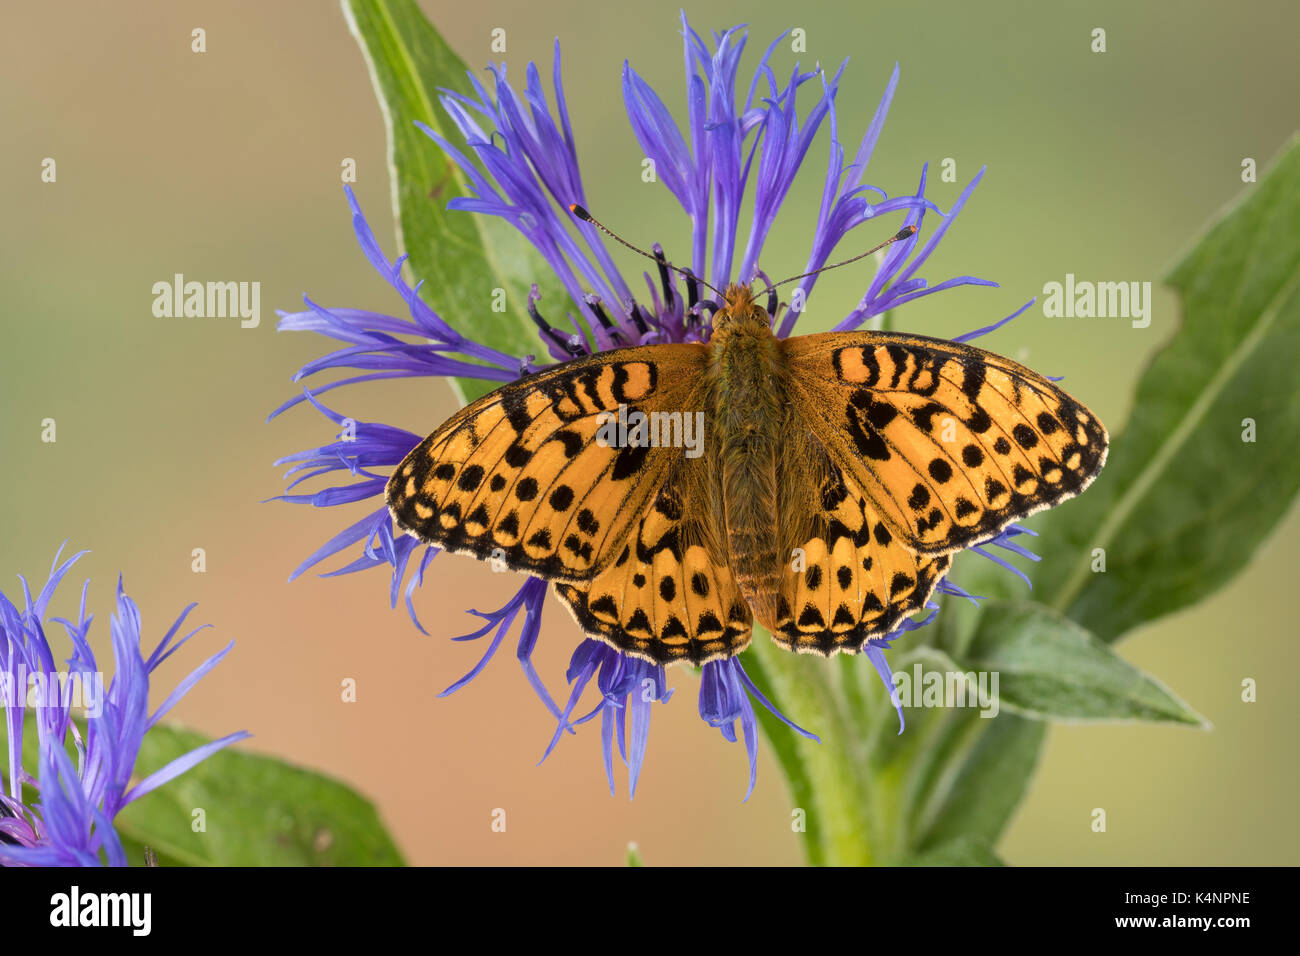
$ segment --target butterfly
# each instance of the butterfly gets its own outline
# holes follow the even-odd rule
[[[615,349],[574,359],[508,383],[462,409],[408,453],[387,483],[386,499],[397,526],[421,541],[547,579],[584,632],[632,656],[660,664],[726,659],[747,648],[756,620],[787,650],[826,655],[859,651],[924,606],[959,550],[991,539],[1013,522],[1079,494],[1105,463],[1109,436],[1097,416],[1048,379],[1007,358],[967,345],[925,336],[877,331],[834,332],[779,339],[772,331],[775,293],[763,308],[749,287],[732,284],[723,293],[709,340]]]

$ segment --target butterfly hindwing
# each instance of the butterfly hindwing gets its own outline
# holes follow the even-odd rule
[[[1103,425],[1089,410],[1048,379],[1011,360],[966,345],[920,336],[878,332],[847,332],[791,338],[784,343],[794,389],[808,425],[839,466],[859,485],[888,527],[915,551],[944,555],[992,537],[1011,523],[1076,495],[1092,481],[1105,462],[1108,438]]]
[[[613,561],[586,583],[557,582],[554,588],[584,631],[634,656],[661,664],[684,660],[696,664],[733,656],[749,645],[753,619],[719,544],[720,530],[709,509],[700,507],[710,475],[707,459],[684,460],[673,471],[630,530],[628,541]]]
[[[506,566],[555,580],[579,581],[588,578],[615,557],[648,497],[659,487],[672,462],[682,457],[682,449],[601,441],[601,427],[623,406],[626,415],[691,407],[690,395],[707,355],[704,346],[683,344],[621,349],[575,360],[505,385],[464,408],[417,446],[397,468],[387,486],[387,502],[400,528],[443,549],[502,561]]]
[[[828,655],[840,652],[857,653],[868,639],[893,631],[905,618],[923,607],[951,561],[945,555],[918,555],[905,546],[882,519],[853,477],[834,464],[817,442],[809,440],[791,456],[794,470],[785,479],[809,487],[801,502],[787,500],[782,523],[783,548],[788,557],[781,575],[776,621],[765,622],[778,644],[790,650]]]

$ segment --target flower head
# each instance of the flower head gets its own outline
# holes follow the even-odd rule
[[[975,188],[978,174],[946,214],[927,199],[924,168],[916,192],[894,197],[863,182],[900,76],[896,66],[867,128],[849,157],[841,140],[835,106],[844,64],[832,74],[795,68],[782,80],[771,64],[780,36],[762,54],[751,76],[742,82],[740,63],[748,33],[736,27],[705,40],[682,18],[688,118],[682,130],[658,94],[628,63],[622,70],[622,91],[632,129],[661,182],[690,219],[692,242],[685,276],[669,268],[662,248],[655,244],[656,274],[643,273],[644,292],[618,270],[597,227],[574,216],[569,207],[587,202],[564,93],[557,40],[549,99],[535,64],[528,65],[522,91],[510,84],[504,65],[492,67],[492,90],[470,74],[470,94],[444,91],[440,102],[459,134],[458,142],[421,127],[468,179],[471,194],[450,200],[447,208],[505,219],[527,238],[565,289],[572,311],[560,322],[560,307],[543,317],[535,285],[527,303],[542,344],[555,362],[619,346],[708,339],[718,303],[707,298],[708,287],[767,278],[760,262],[776,216],[820,133],[828,132],[829,157],[803,272],[819,270],[851,232],[880,216],[902,213],[905,224],[920,227],[931,212],[940,220],[923,243],[917,233],[890,246],[858,302],[835,327],[846,331],[909,301],[957,286],[996,284],[964,274],[933,284],[919,274]],[[371,469],[396,466],[423,437],[386,425],[353,422],[325,405],[318,396],[339,386],[397,377],[475,377],[503,383],[537,368],[533,356],[506,355],[453,329],[402,276],[403,257],[389,261],[348,188],[354,230],[369,262],[403,299],[410,318],[321,306],[307,299],[308,310],[281,316],[279,329],[317,331],[345,345],[300,370],[299,381],[333,368],[356,371],[286,402],[272,417],[305,400],[347,431],[339,441],[285,457],[295,485],[343,471],[356,480],[309,494],[286,494],[284,500],[327,507],[381,496],[388,476]],[[522,610],[525,619],[516,657],[558,726],[547,754],[564,733],[600,714],[606,766],[611,785],[614,737],[634,790],[644,756],[650,704],[668,699],[664,671],[591,639],[579,644],[568,671],[569,700],[558,708],[530,665],[546,584],[532,579],[499,612],[483,615],[487,625],[460,641],[493,635],[481,661],[446,692],[460,688],[483,669]],[[395,533],[387,508],[379,507],[326,542],[293,573],[297,575],[345,549],[361,546],[359,555],[332,575],[385,565],[391,569],[390,604],[404,592],[410,615],[423,632],[411,599],[437,550]],[[700,716],[734,742],[738,720],[750,754],[752,787],[757,743],[752,699],[775,712],[735,659],[705,665],[700,690]],[[779,304],[774,315],[777,334],[791,335],[816,284],[808,275],[789,305]],[[924,623],[911,620],[864,650],[893,692],[883,652],[899,635]],[[578,699],[594,680],[601,700],[578,718]],[[988,544],[1005,546],[1024,529],[1012,528]],[[972,597],[945,581],[940,592]],[[753,207],[747,223],[742,214],[748,199]]]
[[[77,621],[47,617],[48,606],[62,580],[84,551],[60,563],[61,548],[44,587],[34,599],[26,580],[22,578],[22,608],[0,592],[0,704],[4,705],[7,736],[7,774],[0,782],[0,865],[126,865],[126,857],[112,822],[122,808],[183,773],[223,747],[249,736],[241,731],[209,743],[174,760],[135,783],[137,758],[145,735],[233,646],[234,642],[202,663],[150,714],[148,706],[151,673],[202,628],[174,640],[194,604],[185,609],[146,659],[141,651],[141,622],[138,609],[118,582],[114,615],[109,623],[116,671],[106,691],[87,637],[92,619],[85,606],[90,581],[84,583]],[[23,765],[23,726],[29,716],[35,719],[39,756],[35,777]],[[46,630],[58,623],[73,647],[65,671],[60,673]],[[79,693],[87,711],[84,734],[72,718],[72,706]],[[24,802],[23,785],[37,788],[39,802]],[[70,745],[78,758],[75,765],[68,752]]]

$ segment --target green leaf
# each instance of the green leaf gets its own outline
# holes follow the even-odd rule
[[[1036,598],[1071,617],[1108,643],[1139,624],[1200,601],[1241,570],[1287,510],[1300,487],[1300,403],[1295,396],[1295,362],[1300,353],[1300,141],[1294,139],[1271,170],[1199,239],[1168,278],[1182,300],[1183,328],[1153,359],[1138,385],[1132,415],[1112,447],[1109,462],[1094,485],[1078,500],[1046,516],[1036,548],[1048,557],[1035,580]],[[1104,549],[1105,572],[1093,571],[1094,549]],[[1254,421],[1256,441],[1243,441],[1247,418]]]
[[[982,717],[980,707],[907,708],[908,733],[900,737],[885,736],[874,751],[873,780],[884,779],[894,763],[906,782],[899,804],[906,809],[907,847],[922,855],[971,837],[993,846],[1025,794],[1047,729],[1041,718],[1081,720],[1140,719],[1201,725],[1202,719],[1164,687],[1120,659],[1112,649],[1069,620],[1038,605],[1022,602],[986,601],[968,637],[951,649],[952,657],[935,647],[922,647],[898,658],[895,668],[908,676],[914,691],[932,671],[946,678],[948,673],[986,672],[986,691],[993,691],[992,674],[997,673],[997,717]]]
[[[900,865],[909,866],[1004,866],[1005,864],[993,851],[989,844],[977,838],[971,837],[959,837],[959,838],[918,853],[902,861]]]
[[[225,749],[126,807],[113,822],[132,866],[143,865],[146,845],[156,851],[161,866],[360,866],[403,865],[403,859],[370,802],[344,784],[323,775],[241,750]],[[168,726],[156,726],[145,736],[136,765],[140,778],[211,740],[201,734]],[[39,764],[34,721],[28,721],[23,750],[24,767],[34,768]],[[204,832],[194,832],[195,810],[203,810]]]
[[[630,867],[644,867],[644,862],[637,842],[629,842],[626,849],[626,864]]]
[[[927,787],[917,794],[910,844],[925,851],[963,837],[977,837],[991,846],[997,841],[1028,789],[1046,731],[1046,724],[1005,712],[992,719],[981,718],[976,711],[965,710],[955,714],[935,763],[936,771],[929,774]]]
[[[987,673],[986,686],[1005,709],[1030,717],[1063,720],[1137,720],[1207,726],[1207,722],[1154,678],[1125,662],[1112,648],[1075,623],[1043,606],[1027,602],[990,601],[986,603],[974,636],[957,661],[957,671]]]
[[[805,845],[811,863],[820,864],[898,863],[961,837],[977,838],[992,847],[1022,798],[1045,731],[1045,724],[1004,712],[993,719],[980,717],[978,709],[910,706],[905,709],[907,730],[899,735],[895,712],[867,659],[855,656],[837,667],[821,659],[789,654],[764,639],[755,639],[743,660],[755,683],[789,716],[821,735],[822,744],[803,739],[758,707],[756,712],[789,782],[794,806],[805,809]],[[951,672],[964,670],[939,650],[923,646],[898,657],[896,667]]]
[[[886,811],[896,820],[889,856],[900,859],[968,835],[994,845],[1024,795],[1045,733],[1045,724],[1003,711],[995,717],[981,717],[981,708],[922,706],[924,694],[904,695],[906,731],[900,735],[892,719],[876,726],[876,737],[871,750],[871,780],[877,801],[894,808]],[[913,687],[923,686],[929,672],[944,675],[962,670],[950,657],[933,647],[921,647],[895,658],[894,670],[908,675]]]
[[[370,802],[340,781],[267,757],[227,748],[127,807],[115,822],[123,840],[154,847],[163,864],[242,866],[362,866],[403,865],[403,859]],[[161,726],[150,730],[141,749],[138,767],[158,767],[208,741],[194,732]],[[204,809],[206,832],[196,833],[191,830],[195,808]]]
[[[446,210],[449,199],[470,193],[465,176],[414,123],[420,120],[454,144],[459,136],[439,104],[439,87],[468,92],[467,69],[412,0],[342,0],[345,17],[364,54],[387,126],[390,174],[399,248],[408,255],[413,276],[426,281],[421,294],[441,317],[465,336],[519,358],[544,351],[526,308],[530,284],[537,283],[542,294],[542,307],[559,318],[570,308],[568,296],[545,263],[515,228],[497,217]],[[491,391],[498,383],[459,378],[452,382],[463,402]],[[492,289],[504,289],[506,312],[492,312]]]

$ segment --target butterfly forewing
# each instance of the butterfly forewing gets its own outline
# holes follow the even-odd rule
[[[417,446],[397,468],[387,486],[387,502],[399,526],[424,541],[451,551],[465,552],[554,580],[584,581],[613,560],[625,545],[628,531],[662,483],[672,462],[682,456],[682,449],[622,445],[599,441],[601,425],[623,405],[626,414],[687,407],[706,360],[705,346],[684,344],[622,349],[576,360],[506,385],[466,407]]]
[[[1097,417],[1046,378],[1010,360],[973,347],[927,337],[878,332],[854,332],[797,337],[784,342],[798,407],[833,459],[861,489],[893,533],[917,552],[947,554],[991,537],[1011,523],[1076,495],[1092,481],[1105,462],[1108,436]]]

